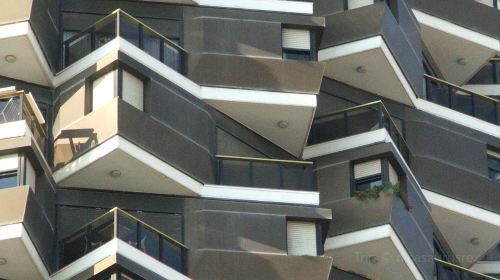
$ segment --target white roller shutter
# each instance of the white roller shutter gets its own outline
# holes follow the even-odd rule
[[[10,155],[0,156],[0,172],[10,171],[17,170],[18,168],[18,154],[8,154]]]
[[[26,180],[25,185],[29,185],[32,190],[35,191],[36,176],[36,172],[31,163],[29,160],[26,160],[26,171],[25,169],[26,175]]]
[[[93,80],[92,104],[92,110],[95,111],[113,100],[115,96],[115,92],[116,70],[110,72],[99,78],[94,81]]]
[[[144,108],[143,101],[144,103],[144,88],[143,90],[144,85],[142,80],[127,72],[128,71],[123,71],[122,80],[122,97],[124,101],[130,104],[142,112]]]
[[[381,174],[381,162],[380,158],[375,160],[369,161],[357,164],[354,165],[354,175],[355,179],[358,179],[375,175],[380,174]]]
[[[500,153],[490,150],[487,150],[487,153],[488,155],[493,157],[496,158],[500,159]]]
[[[287,221],[287,237],[288,255],[296,255],[298,256],[303,255],[317,256],[316,224],[312,222]]]
[[[374,0],[348,0],[348,8],[349,10],[362,7],[364,6],[368,6],[369,5],[374,4]]]
[[[393,184],[395,184],[399,182],[398,176],[395,170],[389,162],[388,166],[389,164],[389,181]]]
[[[310,31],[302,29],[296,29],[282,28],[282,48],[293,49],[306,50],[310,50],[311,46],[310,39]]]

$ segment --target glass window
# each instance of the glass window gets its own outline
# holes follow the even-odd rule
[[[500,158],[499,158],[489,155],[488,158],[488,172],[489,178],[494,180],[496,181],[500,181]]]
[[[8,188],[17,186],[17,172],[15,171],[8,171],[10,172],[6,172],[0,173],[0,189]]]
[[[138,109],[138,110],[143,111],[144,107],[144,85],[142,80],[129,73],[126,71],[122,71],[122,99],[126,102]]]
[[[115,96],[115,91],[116,71],[112,71],[100,77],[93,81],[92,87],[92,111],[95,111],[113,100]]]
[[[355,190],[357,191],[361,191],[370,190],[383,185],[382,182],[382,178],[381,174],[377,174],[372,176],[360,179],[355,180]]]
[[[311,60],[311,55],[309,50],[298,50],[284,49],[283,52],[283,58],[286,59],[294,60],[307,61]]]

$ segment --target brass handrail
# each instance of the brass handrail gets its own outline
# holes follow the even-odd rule
[[[408,150],[410,150],[408,144],[404,138],[403,135],[393,120],[389,112],[382,101],[380,100],[376,100],[378,101],[375,101],[359,105],[336,111],[319,116],[314,119],[314,121],[319,120],[330,117],[336,115],[344,114],[345,113],[355,111],[360,109],[369,108],[376,110],[376,109],[372,107],[375,105],[380,106],[393,126],[400,138],[404,143],[404,144]]]
[[[115,212],[135,221],[141,224],[147,228],[153,231],[174,244],[179,247],[182,247],[183,249],[190,250],[187,246],[181,243],[152,226],[144,222],[123,210],[117,207],[114,207],[105,213],[101,215],[82,226],[76,230],[71,234],[59,240],[60,244],[72,238],[77,235],[91,225],[105,218],[114,214]],[[115,221],[113,216],[113,222],[118,224],[118,221]]]
[[[158,32],[143,22],[139,20],[131,15],[120,9],[117,9],[111,13],[79,32],[63,42],[63,46],[76,40],[85,34],[91,32],[94,27],[104,22],[110,18],[119,14],[122,14],[126,16],[134,22],[139,24],[146,28],[148,31],[153,33],[159,37],[163,40],[168,42],[171,46],[180,51],[184,53],[188,53],[188,51],[174,42],[169,39]],[[116,36],[118,37],[121,35],[117,32]],[[118,22],[115,24],[119,25],[120,23]]]
[[[28,110],[29,115],[33,116],[33,117],[35,121],[36,129],[40,132],[43,137],[46,137],[46,133],[45,131],[39,122],[34,111],[34,108],[32,108],[30,103],[26,100],[25,93],[25,92],[21,90],[22,91],[17,91],[0,95],[0,100],[8,99],[11,98],[18,97],[22,99],[22,106],[21,110],[25,110],[24,109]]]
[[[428,79],[432,80],[436,82],[441,83],[459,90],[466,93],[477,96],[481,98],[485,99],[498,105],[499,101],[493,98],[480,94],[470,90],[464,88],[454,84],[427,74],[424,74],[424,77]]]
[[[483,277],[484,279],[493,280],[499,280],[498,278],[494,278],[494,277],[477,272],[460,266],[452,263],[447,262],[437,258],[434,258],[434,261],[449,267],[461,270],[474,275],[477,276]]]
[[[274,159],[266,158],[245,157],[236,156],[222,155],[221,155],[214,156],[218,159],[225,159],[239,161],[249,161],[262,162],[279,163],[286,164],[305,165],[313,165],[313,162],[307,161],[287,160]]]

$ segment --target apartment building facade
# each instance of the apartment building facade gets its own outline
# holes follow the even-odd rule
[[[233,0],[5,0],[0,2],[0,208],[0,279],[324,279],[444,279],[498,279],[500,275],[500,16],[498,0]]]

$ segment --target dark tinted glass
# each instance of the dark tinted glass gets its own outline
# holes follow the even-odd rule
[[[355,185],[355,189],[356,191],[360,191],[369,190],[379,186],[382,186],[382,180],[381,175],[378,175],[367,178],[365,178],[356,180]]]
[[[283,49],[283,58],[285,59],[296,60],[307,61],[311,60],[311,56],[310,51],[296,50]]]
[[[18,185],[17,182],[17,172],[13,171],[14,172],[10,172],[0,173],[0,189],[8,188],[12,187],[16,187]]]

